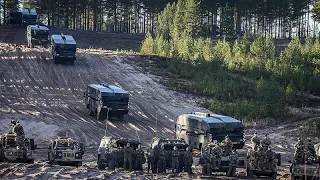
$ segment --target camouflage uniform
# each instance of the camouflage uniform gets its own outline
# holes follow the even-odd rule
[[[294,154],[294,158],[296,162],[300,163],[304,162],[304,157],[305,159],[304,152],[304,146],[303,142],[301,138],[299,138],[297,143],[294,146],[295,150]]]
[[[148,162],[147,167],[147,168],[148,174],[151,168],[153,174],[154,172],[155,174],[155,167],[154,169],[155,164],[154,149],[153,150],[150,146],[150,148],[148,148],[147,153],[147,164]]]
[[[15,132],[13,131],[15,124],[16,126],[16,121],[12,120],[11,122],[10,131],[9,129],[9,134],[13,134]]]
[[[227,135],[223,141],[222,140],[223,148],[224,156],[229,156],[232,152],[233,144],[231,140],[230,140],[228,136]]]
[[[261,145],[260,144],[260,139],[257,135],[257,133],[255,133],[253,137],[251,139],[252,148],[253,150],[257,150],[257,146]]]
[[[172,164],[171,169],[172,167],[172,173],[179,173],[179,151],[175,145],[174,149],[171,154],[172,155],[171,160],[172,160]]]
[[[264,166],[268,169],[272,170],[273,168],[275,156],[273,150],[272,152],[271,148],[268,148],[267,152],[266,150],[266,158],[267,162],[266,160],[266,166]]]
[[[135,169],[140,171],[144,170],[142,168],[142,164],[146,163],[145,162],[145,158],[144,153],[140,146],[139,144],[139,146],[135,153],[136,154]]]
[[[165,174],[166,170],[166,153],[164,148],[164,144],[163,146],[162,144],[161,149],[159,149],[158,159],[157,166],[158,171],[156,172],[160,173],[164,172]]]
[[[124,146],[124,161],[123,168],[126,169],[127,167],[127,163],[129,163],[129,170],[132,170],[132,159],[133,149],[131,148],[129,142],[125,148]]]
[[[202,174],[205,175],[211,175],[212,173],[211,164],[210,166],[211,162],[211,158],[210,149],[208,146],[204,148],[203,153],[201,158],[203,162],[202,163]]]
[[[187,174],[192,174],[192,166],[193,162],[192,153],[190,152],[188,147],[187,147],[184,158],[185,158],[185,172],[189,173]]]
[[[18,123],[14,126],[13,131],[16,135],[16,141],[18,150],[19,149],[24,149],[25,143],[24,131],[22,126],[21,126],[19,122],[16,122]]]
[[[212,149],[212,156],[213,168],[218,169],[219,169],[221,161],[222,150],[218,144],[216,144]]]
[[[267,151],[269,146],[271,145],[271,141],[268,136],[268,134],[266,134],[264,139],[261,141],[261,145],[265,153]]]
[[[227,173],[227,176],[235,176],[236,168],[236,167],[238,164],[238,156],[235,150],[234,149],[232,153],[229,157],[229,169]]]

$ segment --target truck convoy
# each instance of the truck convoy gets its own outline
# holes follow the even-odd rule
[[[28,25],[27,28],[27,46],[30,47],[34,47],[35,45],[39,45],[45,47],[47,47],[49,43],[48,39],[49,35],[49,30],[46,26],[32,25]]]
[[[189,145],[191,147],[197,149],[201,149],[201,147],[204,143],[209,134],[212,134],[212,141],[216,141],[218,143],[222,142],[226,135],[228,135],[230,139],[233,143],[233,147],[237,149],[242,149],[245,143],[244,134],[244,128],[242,122],[231,117],[214,114],[205,113],[199,112],[195,112],[193,113],[183,114],[178,117],[177,120],[175,129],[176,133],[176,138],[185,140]]]
[[[69,64],[74,65],[74,61],[76,60],[76,42],[72,36],[70,35],[65,35],[61,33],[62,34],[55,34],[51,35],[50,40],[51,47],[51,51],[52,57],[54,64],[69,62]]]
[[[91,117],[92,116],[97,116],[98,121],[99,120],[103,120],[107,118],[107,117],[116,116],[119,120],[123,120],[125,114],[128,114],[128,110],[129,96],[128,92],[127,92],[120,88],[116,86],[103,84],[91,84],[86,87],[88,88],[84,94],[86,107],[89,109]]]

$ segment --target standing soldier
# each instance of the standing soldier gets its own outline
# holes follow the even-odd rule
[[[127,163],[129,163],[129,169],[127,170],[132,170],[132,155],[133,151],[131,147],[130,148],[130,143],[127,143],[126,147],[124,147],[124,161],[123,168],[126,169],[127,167]]]
[[[266,165],[265,165],[268,169],[272,169],[273,167],[273,163],[276,155],[274,153],[271,149],[271,147],[269,146],[267,151],[266,152]]]
[[[139,143],[138,148],[136,151],[136,158],[135,165],[135,169],[139,171],[143,171],[142,166],[142,164],[146,163],[145,162],[145,158],[143,150],[142,151],[141,146]]]
[[[265,153],[267,151],[269,146],[271,145],[271,141],[268,136],[269,135],[268,132],[265,136],[265,138],[261,141],[261,145]]]
[[[307,141],[307,150],[309,155],[315,158],[316,156],[316,152],[314,147],[314,143],[312,142],[310,138],[308,138]]]
[[[218,144],[214,144],[216,145],[212,148],[212,156],[214,169],[219,169],[221,161],[222,150]]]
[[[154,149],[152,149],[152,145],[148,148],[147,153],[147,164],[148,162],[147,167],[148,174],[151,168],[153,174],[154,172],[155,174],[155,167],[154,169],[155,162]]]
[[[158,171],[158,173],[162,173],[162,172],[166,173],[166,153],[164,148],[164,144],[161,144],[161,149],[159,150],[158,159],[157,165]]]
[[[224,154],[225,156],[229,156],[232,152],[233,144],[231,140],[230,140],[228,135],[226,135],[224,140],[222,141]]]
[[[13,134],[14,132],[13,131],[15,124],[16,126],[16,121],[15,120],[11,120],[11,126],[10,127],[9,134]]]
[[[203,175],[207,175],[208,176],[212,174],[211,163],[211,158],[210,147],[208,146],[204,147],[203,148],[201,160],[204,162],[201,163],[203,167],[202,168],[202,173]]]
[[[20,121],[17,121],[15,127],[14,125],[13,131],[16,135],[17,150],[18,149],[24,149],[25,141],[24,132],[23,128],[19,122]]]
[[[193,161],[192,154],[189,149],[189,147],[187,147],[186,150],[184,158],[185,158],[185,172],[189,173],[187,174],[192,174],[192,167]]]
[[[304,162],[304,144],[301,137],[300,138],[299,136],[298,141],[294,146],[295,150],[294,154],[294,158],[296,162],[300,163]]]
[[[257,135],[257,132],[255,132],[253,137],[251,139],[252,148],[255,152],[257,150],[257,146],[261,145],[260,144],[260,139]]]
[[[227,176],[233,176],[231,177],[235,176],[236,171],[236,167],[238,164],[238,156],[235,149],[234,150],[233,148],[232,153],[229,157],[229,169],[227,173]]]
[[[178,149],[175,145],[174,148],[171,155],[172,155],[172,173],[179,173],[179,156],[180,154]]]

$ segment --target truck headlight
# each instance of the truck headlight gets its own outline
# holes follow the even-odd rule
[[[77,154],[74,156],[79,157],[79,154]]]
[[[61,157],[62,155],[63,154],[59,153],[58,156]]]

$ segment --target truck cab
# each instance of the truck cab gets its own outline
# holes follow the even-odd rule
[[[54,34],[50,36],[51,51],[52,57],[54,64],[69,62],[69,64],[74,65],[74,61],[76,60],[76,51],[77,45],[76,47],[76,42],[72,36],[70,35],[65,35],[61,33],[62,34]]]

